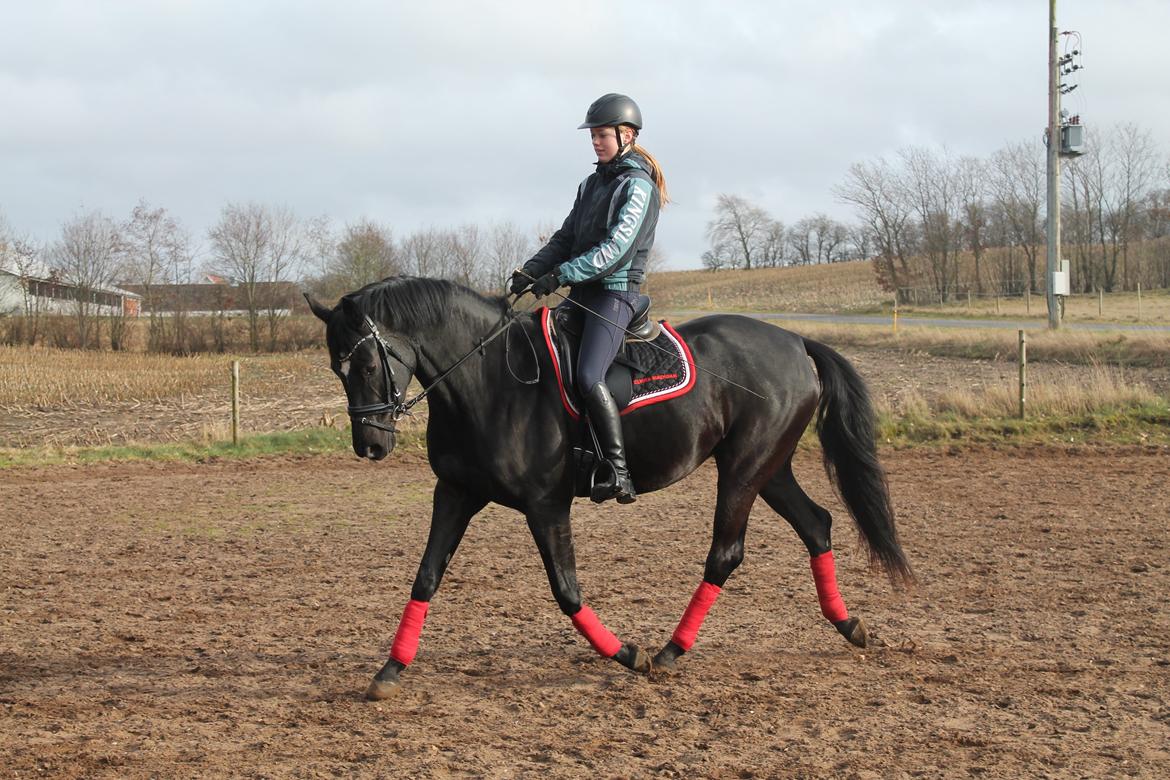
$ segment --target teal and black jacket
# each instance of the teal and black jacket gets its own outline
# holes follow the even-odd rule
[[[581,183],[571,212],[549,241],[524,266],[524,270],[531,278],[537,278],[556,268],[561,285],[596,285],[605,289],[637,291],[644,278],[647,258],[653,244],[659,211],[659,195],[652,179],[650,166],[641,155],[631,152],[619,159],[597,166],[597,170]]]

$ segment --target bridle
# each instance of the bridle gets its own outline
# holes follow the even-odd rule
[[[376,403],[356,406],[349,402],[349,395],[347,391],[347,412],[352,422],[357,421],[363,424],[393,433],[395,432],[394,424],[418,401],[418,397],[406,403],[402,403],[403,391],[394,380],[394,374],[389,362],[391,356],[403,366],[409,365],[394,349],[381,334],[371,318],[365,314],[363,324],[370,329],[370,333],[358,340],[346,355],[338,359],[340,364],[348,361],[361,345],[368,340],[374,339],[383,372],[383,399]],[[387,425],[371,419],[365,415],[381,415],[392,414],[392,425]],[[343,383],[348,391],[347,377],[343,375]]]
[[[369,315],[364,315],[363,323],[371,331],[355,343],[351,349],[337,362],[342,363],[348,360],[364,342],[374,339],[383,372],[383,399],[377,403],[355,406],[349,403],[349,393],[344,374],[342,379],[347,391],[347,413],[351,419],[351,424],[355,422],[392,433],[396,433],[394,425],[402,416],[410,414],[410,409],[468,359],[477,353],[483,356],[485,347],[508,329],[517,319],[517,313],[509,306],[503,313],[501,324],[487,336],[479,339],[475,347],[464,355],[430,384],[412,398],[403,402],[403,391],[394,380],[394,374],[389,362],[391,356],[404,367],[410,365],[400,356],[381,334]],[[514,378],[524,384],[535,384],[540,381],[539,362],[536,377],[530,381],[516,377],[509,362],[508,367]],[[378,422],[368,416],[392,414],[391,425]]]

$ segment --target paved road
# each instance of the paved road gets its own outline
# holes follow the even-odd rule
[[[903,316],[899,318],[899,327],[971,328],[1021,330],[1047,330],[1047,320],[951,319]],[[767,320],[813,321],[834,324],[892,325],[892,317],[882,315],[859,315],[779,312],[735,312],[748,317]],[[1096,331],[1137,331],[1170,332],[1170,325],[1066,322],[1063,327],[1069,330]],[[717,312],[690,310],[670,311],[670,314],[689,318],[724,312]]]

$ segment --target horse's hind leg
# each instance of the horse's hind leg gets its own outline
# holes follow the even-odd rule
[[[425,551],[412,588],[411,598],[404,611],[393,642],[389,658],[366,690],[366,698],[372,700],[386,699],[398,689],[399,675],[414,658],[430,601],[437,590],[447,566],[464,534],[472,516],[483,508],[486,502],[467,493],[448,482],[440,480],[435,487],[430,531]]]
[[[858,618],[850,617],[838,589],[831,543],[832,514],[808,497],[796,480],[789,461],[764,487],[760,493],[769,506],[789,522],[809,551],[810,563],[822,613],[848,641],[859,647],[865,647],[868,640],[865,624]]]
[[[624,643],[605,627],[591,609],[583,603],[576,575],[575,558],[568,505],[561,507],[530,508],[526,515],[529,527],[542,558],[554,597],[563,613],[570,617],[575,628],[584,636],[599,655],[616,661],[633,671],[645,673],[650,670],[649,654],[635,645]]]
[[[654,668],[666,670],[674,669],[676,660],[693,646],[702,623],[726,581],[743,560],[747,519],[757,494],[753,486],[742,484],[733,475],[739,471],[721,463],[712,543],[706,560],[703,581],[695,592],[670,640],[653,659]]]

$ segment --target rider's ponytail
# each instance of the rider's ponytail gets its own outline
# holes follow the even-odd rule
[[[664,176],[661,167],[655,158],[643,147],[635,142],[632,150],[644,158],[650,164],[652,177],[659,194],[659,206],[665,206],[670,201]]]

